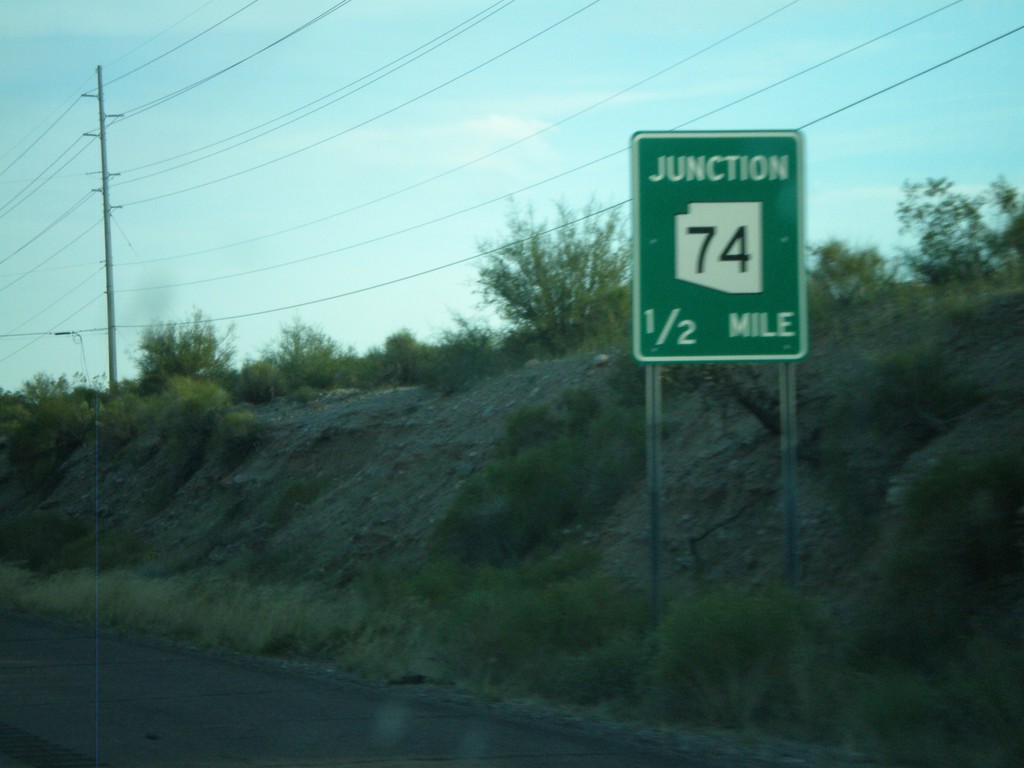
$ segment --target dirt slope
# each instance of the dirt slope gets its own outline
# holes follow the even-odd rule
[[[415,561],[423,557],[430,533],[463,483],[498,453],[508,415],[525,406],[555,401],[566,389],[592,389],[603,399],[623,394],[623,379],[640,379],[632,361],[584,355],[532,365],[483,382],[467,392],[446,396],[422,388],[329,392],[306,404],[281,399],[254,410],[265,427],[260,444],[235,467],[208,459],[166,498],[157,498],[165,470],[158,439],[144,435],[116,454],[99,456],[98,506],[103,530],[127,529],[145,539],[159,556],[157,568],[238,568],[274,576],[309,577],[340,584],[368,566],[392,558]],[[914,474],[944,453],[966,454],[996,448],[1019,450],[1024,444],[1024,297],[1019,293],[991,298],[960,310],[894,307],[836,321],[818,331],[809,358],[798,366],[799,484],[802,565],[808,587],[826,589],[852,581],[876,531],[862,527],[837,501],[827,465],[835,421],[863,395],[866,374],[884,354],[929,344],[940,350],[978,393],[977,404],[942,427],[941,433],[894,462],[883,434],[864,439],[850,454],[863,468],[865,487],[894,499]],[[782,578],[784,561],[782,519],[779,509],[779,437],[769,428],[777,403],[777,365],[675,369],[666,385],[664,567],[667,578],[696,574],[737,577],[756,582]],[[602,521],[563,532],[567,540],[600,548],[607,568],[631,584],[643,585],[648,575],[648,520],[643,477]],[[91,446],[84,446],[63,467],[61,483],[41,503],[20,490],[6,461],[0,460],[0,511],[9,516],[38,505],[92,521],[98,503],[93,488],[97,459]]]

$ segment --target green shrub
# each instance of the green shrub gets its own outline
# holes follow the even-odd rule
[[[166,390],[154,401],[153,413],[157,429],[163,439],[190,442],[195,436],[209,437],[222,410],[229,405],[230,399],[226,392],[214,382],[184,377],[175,377],[169,380]]]
[[[880,556],[878,585],[864,595],[860,622],[860,650],[866,659],[891,659],[919,665],[964,642],[974,616],[998,599],[1000,585],[1024,574],[1024,537],[1020,511],[1024,503],[1024,457],[1013,451],[968,458],[949,456],[918,477],[908,490],[901,506],[901,517]]]
[[[546,406],[529,406],[508,417],[504,456],[489,464],[481,474],[468,480],[434,533],[434,551],[442,555],[453,556],[467,563],[505,565],[527,555],[543,545],[556,541],[560,532],[570,524],[608,512],[631,484],[638,480],[643,466],[643,423],[637,411],[615,407],[600,408],[592,393],[570,391],[563,396],[556,409]],[[599,452],[592,449],[597,443],[603,447]]]
[[[91,532],[88,526],[52,512],[39,512],[13,518],[0,525],[0,558],[14,564],[21,564],[33,571],[52,572],[67,567],[80,567],[92,562],[91,556],[75,563],[68,550],[77,546],[85,539],[92,540]]]
[[[275,530],[287,525],[292,519],[299,508],[310,504],[314,501],[323,493],[327,486],[326,481],[322,478],[312,478],[295,481],[286,486],[274,504],[269,514],[268,522]]]
[[[275,366],[283,374],[289,395],[303,388],[323,391],[340,385],[351,386],[350,371],[354,355],[347,351],[320,329],[296,320],[282,328],[279,341],[264,353],[263,360]]]
[[[952,422],[980,401],[982,397],[976,386],[966,379],[954,366],[954,358],[945,350],[929,345],[892,352],[881,357],[875,365],[874,383],[869,393],[869,416],[876,431],[910,443],[910,447],[916,447],[945,432],[952,426]]]
[[[510,366],[510,357],[500,347],[495,333],[485,326],[473,325],[470,321],[457,317],[455,328],[442,333],[437,343],[433,346],[426,364],[420,374],[423,385],[446,394],[467,390],[474,382],[500,372]]]
[[[0,524],[0,559],[24,566],[36,572],[48,573],[94,567],[96,563],[96,538],[93,526],[52,512],[37,512],[12,518]],[[99,546],[99,563],[105,569],[134,565],[152,558],[154,554],[125,529],[100,531]]]
[[[874,540],[879,514],[885,507],[889,476],[898,469],[913,452],[953,428],[957,420],[984,399],[984,393],[956,367],[955,357],[931,344],[911,345],[903,349],[883,353],[847,380],[840,383],[828,412],[822,438],[823,474],[842,511],[841,520],[850,543],[867,545]]]
[[[265,404],[286,393],[287,389],[287,383],[285,375],[277,365],[267,360],[248,361],[240,371],[235,391],[237,397],[242,401],[254,404]]]
[[[462,666],[476,684],[501,685],[522,692],[532,689],[555,698],[580,702],[619,698],[633,694],[643,655],[629,652],[629,646],[643,645],[639,639],[648,616],[645,600],[622,590],[609,576],[583,573],[539,582],[526,570],[475,570],[465,588],[452,596],[443,611],[444,633],[453,638]],[[623,662],[626,668],[614,669],[615,661]],[[585,668],[587,660],[600,667]]]
[[[962,660],[955,665],[943,695],[957,707],[960,736],[968,743],[973,741],[974,751],[985,753],[991,756],[990,765],[1011,767],[1024,764],[1024,650],[983,637],[972,639]]]
[[[149,403],[143,398],[132,392],[120,392],[109,397],[101,406],[99,418],[99,431],[102,450],[116,450],[126,445],[140,434],[150,418]]]
[[[383,349],[378,353],[379,383],[391,386],[412,386],[422,383],[425,372],[431,364],[430,358],[432,353],[431,348],[419,342],[409,330],[401,330],[389,336],[385,341]]]
[[[138,359],[140,389],[147,394],[159,392],[174,378],[183,377],[223,382],[229,377],[234,350],[231,344],[232,329],[228,329],[224,334],[218,334],[211,322],[197,308],[189,318],[180,322],[170,322],[153,326],[143,331],[139,344]]]
[[[565,422],[547,404],[524,406],[506,418],[504,450],[508,455],[513,456],[549,443],[563,436],[565,432]]]
[[[59,468],[91,431],[94,419],[91,398],[72,390],[65,376],[56,379],[43,375],[39,375],[26,383],[20,396],[8,400],[4,408],[2,427],[8,438],[8,459],[18,470],[18,479],[26,488],[45,491],[54,488],[60,479]]]
[[[83,530],[82,535],[62,546],[50,564],[50,571],[66,571],[95,568],[98,554],[100,569],[105,572],[143,564],[155,559],[156,553],[144,544],[142,540],[128,531],[121,529],[101,531],[98,549],[93,529]]]
[[[236,409],[224,413],[216,422],[212,437],[212,446],[219,450],[221,462],[229,468],[237,467],[243,461],[262,443],[266,430],[265,426],[255,413],[247,409]]]
[[[162,509],[178,490],[202,465],[219,421],[230,400],[226,392],[212,381],[175,377],[168,381],[164,391],[156,397],[152,404],[154,426],[163,443],[158,460],[163,464],[160,478],[147,497],[147,503],[152,510]]]
[[[859,740],[895,764],[929,766],[960,766],[964,764],[962,755],[958,754],[952,737],[955,721],[953,709],[938,686],[922,675],[900,671],[885,671],[862,680],[848,693]]]
[[[688,720],[712,725],[730,727],[798,722],[807,719],[828,682],[820,679],[821,668],[815,650],[827,626],[813,603],[781,588],[748,593],[731,587],[719,589],[682,601],[669,611],[660,630],[658,669],[674,700],[677,712]]]
[[[809,294],[812,304],[829,304],[830,314],[844,310],[853,304],[861,304],[892,287],[895,281],[894,268],[879,252],[876,247],[856,248],[834,239],[810,248],[811,264],[809,271]]]

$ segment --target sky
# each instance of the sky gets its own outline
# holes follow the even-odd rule
[[[106,276],[96,67],[102,67],[111,214],[112,275],[119,379],[135,376],[140,332],[155,323],[185,321],[198,309],[234,342],[237,365],[265,353],[288,324],[303,322],[362,354],[403,328],[428,342],[454,326],[454,317],[496,323],[478,292],[477,273],[486,244],[500,243],[515,206],[554,224],[557,207],[616,206],[628,223],[631,175],[628,145],[635,131],[802,130],[805,155],[805,239],[808,246],[834,238],[894,255],[911,244],[899,230],[896,212],[903,183],[947,176],[963,191],[980,191],[1000,176],[1024,188],[1024,77],[1024,2],[1005,0],[435,0],[91,0],[0,0],[0,390],[15,391],[36,374],[105,381],[108,374]]]

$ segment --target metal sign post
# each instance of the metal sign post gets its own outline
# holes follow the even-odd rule
[[[795,365],[783,362],[780,366],[780,425],[782,468],[782,500],[786,546],[786,570],[787,582],[792,589],[799,590],[800,578],[796,492],[796,472],[797,450]]]
[[[646,398],[647,473],[647,481],[649,501],[650,535],[652,620],[655,627],[658,627],[660,610],[660,519],[662,488],[661,442],[662,432],[661,405],[661,366],[651,365],[645,369]]]

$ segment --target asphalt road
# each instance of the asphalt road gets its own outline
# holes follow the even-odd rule
[[[0,768],[48,768],[105,765],[116,767],[207,766],[368,766],[386,768],[401,766],[538,768],[544,766],[603,768],[638,768],[698,765],[683,756],[568,724],[511,716],[477,704],[433,699],[423,691],[399,687],[374,686],[305,668],[196,652],[165,644],[101,633],[98,641],[94,631],[0,611]]]

